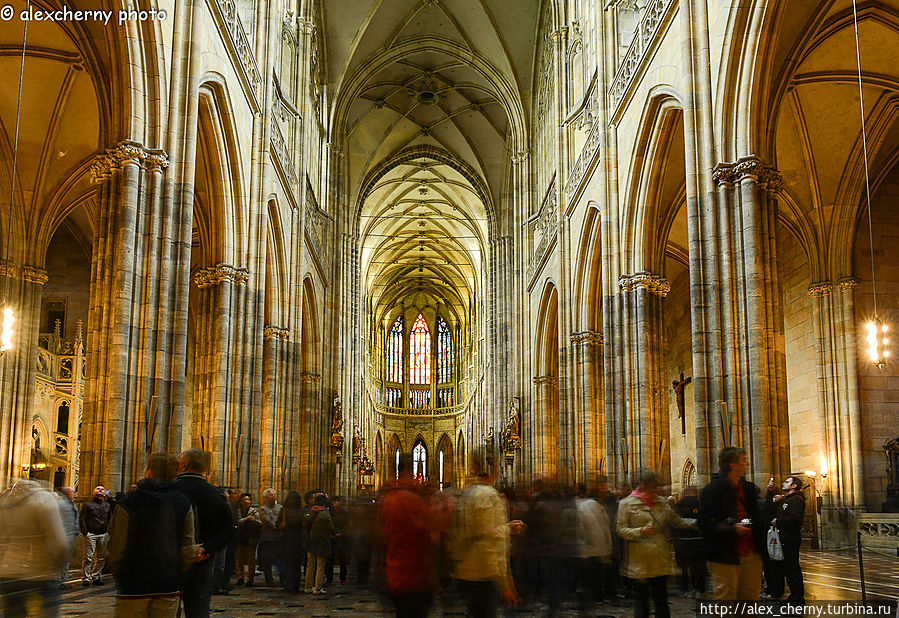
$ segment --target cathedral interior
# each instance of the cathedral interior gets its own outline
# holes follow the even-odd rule
[[[657,470],[671,494],[708,481],[723,445],[741,445],[749,452],[753,482],[801,474],[815,503],[810,526],[822,546],[846,544],[865,515],[899,510],[899,367],[890,353],[899,318],[899,63],[899,3],[895,0],[727,1],[711,0],[141,0],[131,13],[110,0],[67,2],[65,15],[57,0],[12,0],[0,26],[0,274],[3,332],[0,366],[0,478],[32,478],[88,496],[95,485],[124,490],[140,476],[148,452],[200,447],[212,453],[211,482],[251,491],[325,489],[351,496],[392,482],[400,452],[413,452],[417,476],[444,487],[465,484],[467,452],[484,448],[504,484],[524,488],[536,480],[623,485],[641,467]]]

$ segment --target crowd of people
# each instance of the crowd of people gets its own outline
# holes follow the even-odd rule
[[[26,603],[43,605],[43,615],[56,616],[60,589],[65,587],[76,536],[83,536],[82,586],[103,586],[103,571],[112,570],[116,589],[116,616],[175,616],[182,603],[185,617],[209,616],[211,596],[262,583],[296,593],[327,594],[329,586],[348,586],[348,565],[353,565],[353,586],[372,586],[384,591],[397,616],[428,616],[439,599],[455,594],[470,616],[496,616],[500,604],[540,607],[553,616],[572,598],[582,612],[592,615],[600,603],[633,600],[635,617],[648,617],[651,601],[657,618],[668,617],[669,578],[674,575],[683,596],[721,600],[781,599],[788,584],[791,603],[805,602],[798,554],[805,506],[800,478],[786,478],[779,493],[772,477],[764,494],[745,478],[750,466],[744,450],[730,446],[719,454],[720,471],[701,492],[690,486],[679,496],[663,496],[656,473],[643,470],[628,487],[612,492],[606,480],[570,488],[539,480],[527,493],[495,488],[494,471],[484,466],[483,453],[472,455],[464,488],[434,487],[413,475],[411,454],[399,457],[397,479],[375,496],[361,495],[348,503],[321,490],[288,493],[281,502],[274,489],[265,489],[258,505],[251,494],[207,483],[208,454],[193,448],[179,454],[151,453],[142,480],[114,498],[102,486],[77,510],[72,488],[62,488],[56,497],[31,481],[19,480],[0,496],[0,583],[3,615],[25,615]],[[780,553],[769,554],[771,529],[778,530]]]

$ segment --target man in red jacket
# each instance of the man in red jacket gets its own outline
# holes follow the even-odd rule
[[[430,506],[413,484],[411,454],[401,454],[399,462],[399,478],[395,488],[385,495],[380,510],[380,520],[383,527],[385,543],[386,586],[392,597],[398,618],[426,617],[433,602],[433,551]]]

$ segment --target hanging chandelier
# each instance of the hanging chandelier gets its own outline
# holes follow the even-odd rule
[[[888,327],[877,315],[877,292],[876,285],[871,201],[866,132],[866,128],[861,67],[858,22],[856,0],[852,0],[853,18],[856,52],[859,99],[863,153],[866,205],[868,226],[873,304],[873,317],[865,324],[868,357],[878,368],[882,368],[891,354],[886,346],[890,342],[887,337]]]

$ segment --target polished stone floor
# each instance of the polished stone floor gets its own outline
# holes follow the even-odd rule
[[[375,591],[350,584],[345,586],[332,586],[326,595],[288,594],[278,588],[237,588],[229,596],[213,596],[213,616],[242,618],[254,616],[371,616],[391,613],[389,604]],[[857,557],[854,551],[834,552],[808,551],[803,554],[802,562],[805,578],[807,599],[811,601],[854,600],[861,598]],[[110,577],[106,586],[83,588],[75,579],[64,594],[61,616],[76,616],[107,617],[113,615],[114,601],[114,581]],[[869,598],[896,599],[899,595],[899,558],[875,554],[865,554],[865,574]],[[634,615],[631,599],[621,599],[613,603],[603,603],[587,615],[624,617]],[[694,600],[682,597],[673,586],[669,589],[672,616],[695,616]],[[446,595],[435,608],[433,616],[463,616],[465,612],[453,595]],[[513,609],[505,609],[505,615],[540,616],[546,614],[546,605],[532,604]],[[577,599],[571,598],[564,603],[561,616],[578,616]]]

